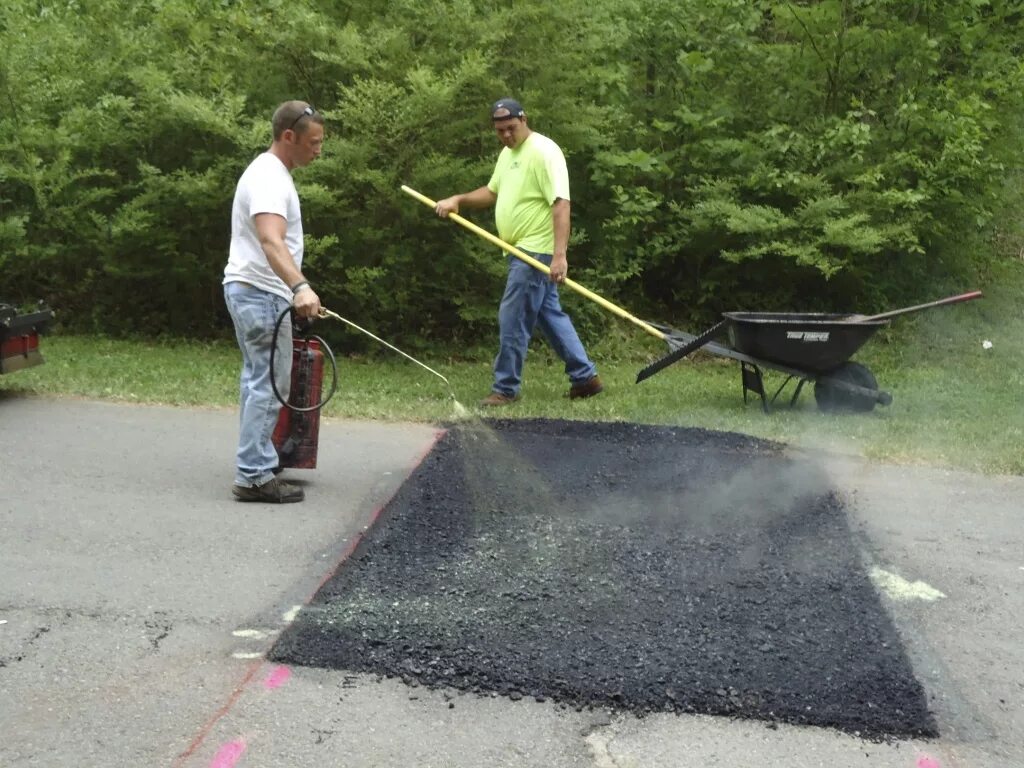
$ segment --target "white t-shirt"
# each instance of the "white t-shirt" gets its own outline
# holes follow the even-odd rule
[[[266,151],[253,160],[238,181],[232,208],[229,259],[225,268],[223,283],[242,281],[291,301],[293,296],[290,287],[273,272],[261,245],[255,224],[255,215],[262,213],[272,213],[284,217],[287,221],[285,243],[295,262],[297,268],[301,270],[303,255],[303,233],[299,198],[289,171],[279,158]]]

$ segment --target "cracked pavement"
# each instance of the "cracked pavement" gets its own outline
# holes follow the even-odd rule
[[[229,493],[237,414],[229,410],[186,409],[16,397],[0,393],[0,531],[0,766],[454,766],[645,768],[722,765],[1007,768],[1024,764],[1024,625],[1024,535],[1019,521],[1024,478],[975,476],[938,469],[873,465],[853,458],[819,457],[847,498],[851,524],[866,561],[911,582],[923,581],[946,596],[930,602],[883,596],[935,712],[941,736],[935,740],[872,743],[824,728],[775,725],[718,717],[657,714],[645,717],[538,702],[411,687],[398,680],[309,668],[281,668],[261,658],[301,604],[305,604],[436,439],[432,426],[330,422],[321,427],[320,470],[291,476],[306,480],[307,502],[282,506],[235,503]]]

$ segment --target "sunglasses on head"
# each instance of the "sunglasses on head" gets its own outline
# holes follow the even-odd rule
[[[315,108],[308,104],[297,117],[293,121],[290,125],[287,130],[294,130],[295,127],[301,119],[307,116],[312,116],[316,114]]]

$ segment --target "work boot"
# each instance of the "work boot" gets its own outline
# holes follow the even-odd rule
[[[603,385],[598,375],[595,375],[584,382],[572,385],[569,391],[568,395],[570,399],[578,399],[587,398],[598,394],[603,391]]]
[[[479,404],[484,407],[490,407],[506,405],[514,403],[519,399],[518,395],[512,396],[505,395],[497,392],[492,392],[492,393],[482,400],[481,400]]]
[[[300,502],[305,498],[303,489],[295,485],[285,482],[275,477],[259,486],[242,486],[235,484],[232,490],[234,496],[241,501],[252,502],[285,503]]]

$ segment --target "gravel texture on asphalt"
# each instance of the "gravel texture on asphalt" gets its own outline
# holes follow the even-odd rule
[[[270,655],[275,661],[400,677],[407,683],[591,707],[611,707],[641,713],[665,711],[722,715],[833,727],[868,737],[937,735],[936,726],[894,627],[865,572],[840,499],[818,465],[786,457],[780,445],[730,433],[629,424],[536,420],[494,420],[453,425],[399,491],[360,544],[278,640]]]

